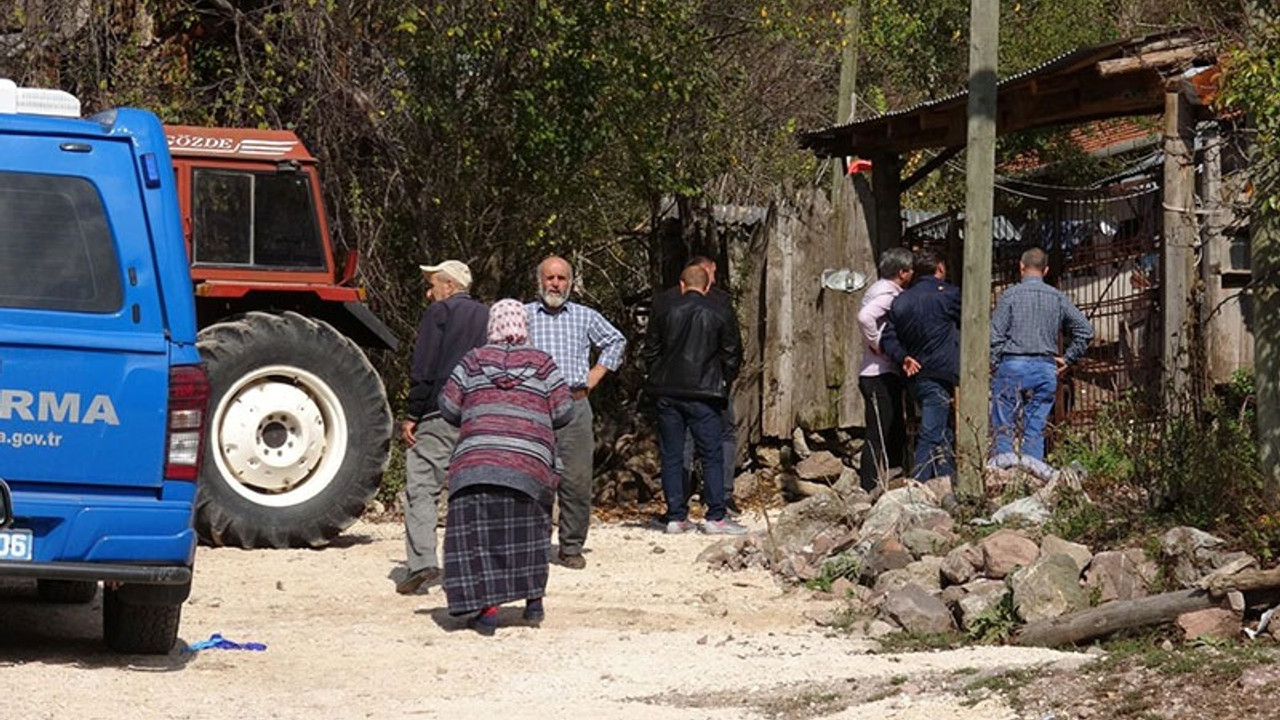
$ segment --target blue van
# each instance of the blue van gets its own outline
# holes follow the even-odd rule
[[[193,508],[205,431],[209,385],[196,345],[195,309],[171,162],[163,129],[156,116],[138,109],[117,109],[82,120],[78,99],[62,91],[22,88],[0,78],[0,577],[34,578],[39,596],[53,602],[91,602],[101,581],[104,636],[109,648],[124,653],[168,653],[176,643],[182,604],[189,595],[196,542]]]

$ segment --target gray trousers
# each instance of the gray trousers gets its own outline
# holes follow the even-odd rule
[[[419,421],[415,428],[415,444],[406,450],[406,505],[405,512],[407,569],[410,573],[429,568],[440,568],[437,550],[438,503],[446,485],[446,478],[451,456],[459,436],[459,429],[439,417]]]
[[[559,503],[559,544],[561,554],[568,555],[582,554],[589,526],[593,492],[594,454],[593,412],[588,398],[581,398],[574,401],[575,413],[572,422],[556,431],[557,447],[564,469],[557,495]]]

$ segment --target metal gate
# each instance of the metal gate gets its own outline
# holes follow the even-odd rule
[[[1005,288],[1019,281],[1018,260],[1025,248],[1041,247],[1050,254],[1048,282],[1064,291],[1092,322],[1096,335],[1080,364],[1061,380],[1051,422],[1057,427],[1091,427],[1102,407],[1123,396],[1158,397],[1162,347],[1160,294],[1161,262],[1161,188],[1151,178],[1143,178],[1098,189],[1077,190],[1002,181],[996,190],[996,213],[993,224],[993,270],[992,303]],[[957,211],[926,218],[908,226],[904,234],[911,246],[932,248],[947,261],[948,268],[963,268],[963,215]],[[962,332],[989,332],[989,328],[963,328]],[[952,270],[950,279],[958,284],[962,273]]]

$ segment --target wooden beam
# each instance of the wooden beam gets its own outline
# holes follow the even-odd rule
[[[917,169],[901,183],[900,192],[905,192],[958,154],[964,148],[960,146],[953,146],[944,149],[933,158]]]
[[[1097,62],[1099,76],[1107,77],[1131,72],[1143,69],[1156,69],[1189,62],[1199,58],[1213,56],[1216,52],[1216,46],[1212,43],[1201,43],[1191,46],[1146,53],[1141,55]]]
[[[901,157],[894,153],[880,153],[872,157],[872,190],[875,208],[873,234],[874,251],[877,258],[886,249],[900,245],[902,232],[901,207]]]
[[[1127,601],[1115,601],[1091,609],[1028,624],[1016,635],[1017,644],[1027,646],[1052,647],[1082,642],[1107,635],[1120,630],[1170,622],[1185,613],[1216,607],[1219,603],[1205,590],[1196,589],[1168,593]]]

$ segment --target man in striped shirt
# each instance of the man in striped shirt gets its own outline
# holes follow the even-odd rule
[[[596,310],[569,300],[573,277],[571,265],[561,257],[549,256],[538,265],[538,301],[526,304],[529,320],[529,340],[533,346],[551,355],[572,392],[575,407],[573,421],[556,431],[557,447],[564,469],[557,495],[560,506],[559,525],[559,560],[564,567],[581,570],[587,564],[582,554],[590,519],[594,472],[593,461],[595,446],[592,411],[588,396],[605,375],[621,366],[626,345],[626,338]],[[593,364],[591,357],[593,349],[598,353]]]
[[[1065,294],[1043,281],[1048,269],[1047,255],[1041,248],[1030,248],[1022,254],[1020,262],[1021,282],[1001,294],[992,318],[990,355],[993,368],[991,423],[995,441],[993,457],[1012,453],[1020,415],[1022,431],[1020,454],[1044,462],[1044,431],[1055,396],[1058,376],[1083,356],[1094,333],[1090,322]],[[1059,354],[1059,333],[1067,337],[1066,350]]]

